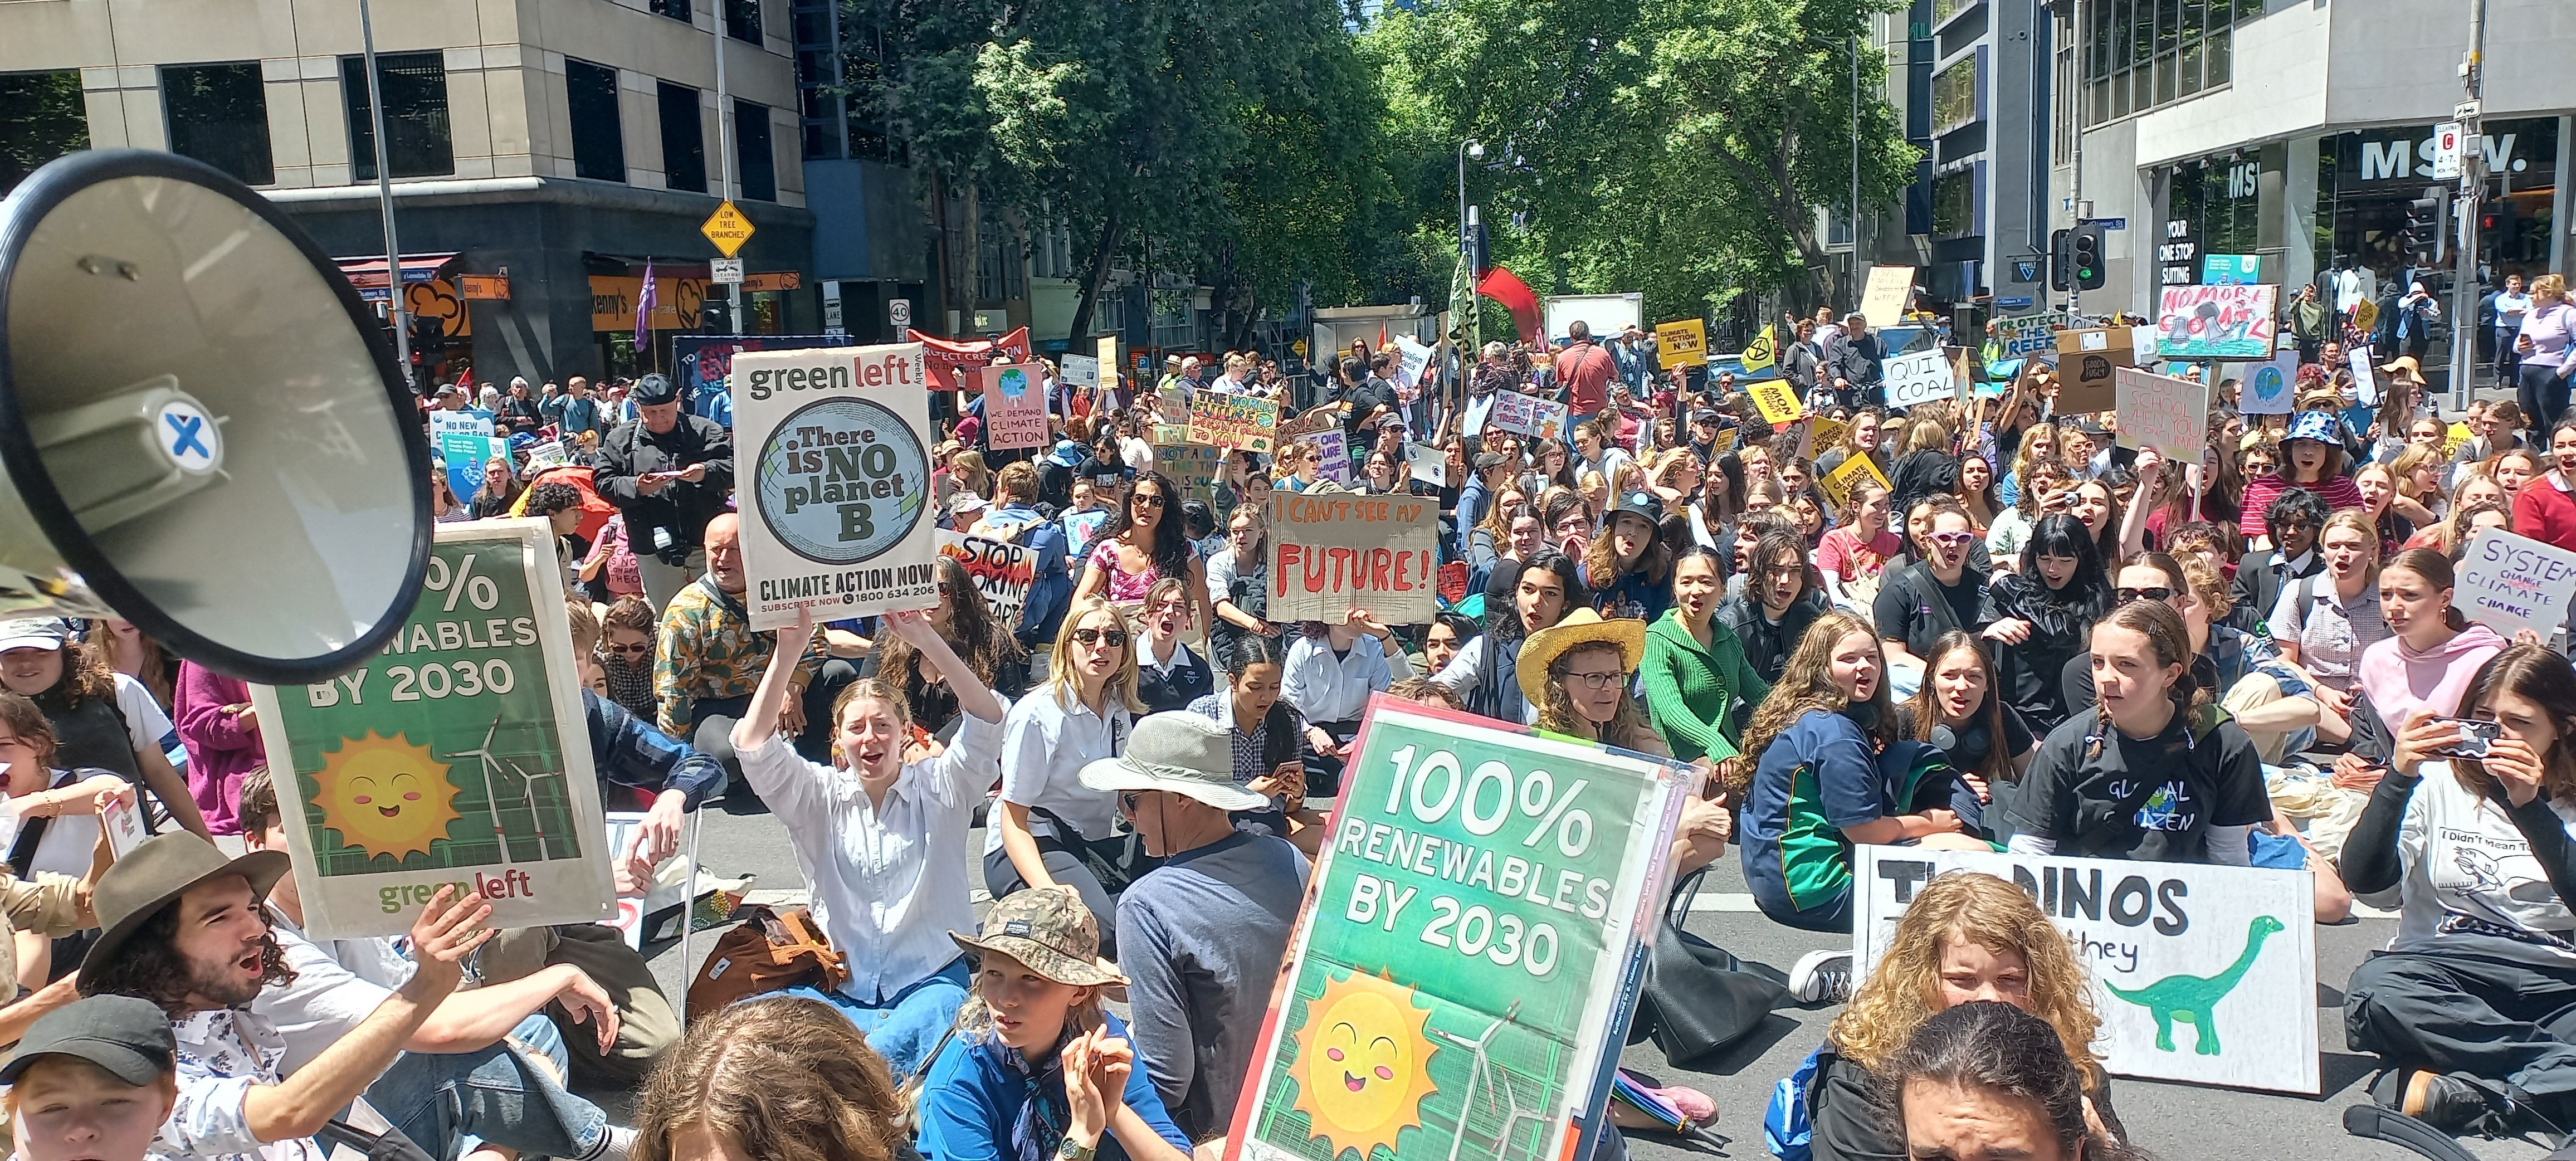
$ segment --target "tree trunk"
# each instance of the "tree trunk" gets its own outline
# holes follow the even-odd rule
[[[1116,251],[1123,238],[1123,214],[1113,207],[1102,225],[1102,230],[1087,270],[1067,337],[1069,349],[1078,350],[1083,340],[1087,338],[1096,303],[1114,263]],[[1103,368],[1103,372],[1114,377],[1116,368]]]

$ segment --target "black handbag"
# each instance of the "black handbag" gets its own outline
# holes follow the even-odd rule
[[[345,1146],[362,1153],[371,1161],[434,1161],[431,1155],[398,1130],[388,1129],[381,1133],[368,1132],[342,1120],[334,1119],[327,1122],[315,1135],[315,1139],[326,1147]]]
[[[1628,1043],[1651,1038],[1672,1067],[1685,1069],[1740,1040],[1763,1024],[1772,1010],[1787,999],[1787,989],[1775,980],[1743,971],[1741,959],[1684,929],[1683,923],[1706,875],[1705,867],[1677,885],[1667,904],[1657,941],[1651,949],[1644,984]]]

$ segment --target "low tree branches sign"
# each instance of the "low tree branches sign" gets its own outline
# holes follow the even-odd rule
[[[1271,584],[1268,618],[1280,622],[1316,620],[1339,624],[1351,609],[1366,609],[1388,625],[1428,623],[1436,612],[1438,509],[1435,499],[1343,493],[1298,494],[1275,493],[1270,500]]]

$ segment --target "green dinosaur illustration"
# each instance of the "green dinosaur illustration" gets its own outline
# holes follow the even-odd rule
[[[2267,936],[2285,931],[2282,921],[2265,914],[2251,921],[2246,947],[2236,962],[2214,978],[2174,974],[2138,990],[2127,990],[2105,982],[2105,988],[2119,998],[2150,1010],[2158,1026],[2156,1048],[2168,1052],[2176,1051],[2172,1030],[2177,1020],[2197,1027],[2196,1052],[2202,1055],[2220,1055],[2221,1048],[2215,1025],[2215,1008],[2252,966]]]

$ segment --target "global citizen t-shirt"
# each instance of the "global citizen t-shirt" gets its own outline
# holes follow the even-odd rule
[[[2018,833],[2054,841],[2057,854],[2174,862],[2208,862],[2207,835],[2211,827],[2255,825],[2272,817],[2259,757],[2248,736],[2231,722],[2223,722],[2197,739],[2192,736],[2189,713],[2176,713],[2158,737],[2135,740],[2104,726],[2098,713],[2084,712],[2059,725],[2037,751],[2012,810]],[[2145,787],[2143,780],[2158,781],[2135,808],[2122,813],[2120,807]],[[2087,756],[2097,731],[2101,736],[2100,753]]]

